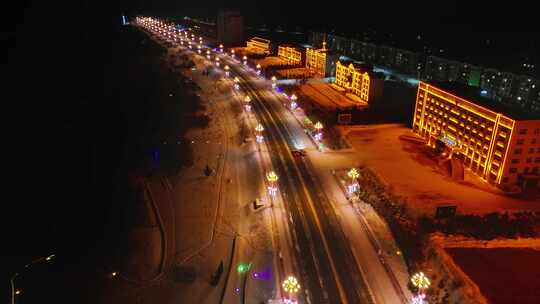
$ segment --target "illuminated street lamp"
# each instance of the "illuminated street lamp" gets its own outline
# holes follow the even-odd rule
[[[260,64],[257,64],[256,68],[257,70],[256,72],[258,76],[259,74],[260,76],[261,68]]]
[[[283,288],[285,292],[289,294],[288,299],[284,300],[287,304],[287,300],[289,300],[288,304],[289,303],[295,303],[295,302],[296,301],[290,299],[292,294],[297,294],[300,289],[300,285],[297,280],[294,276],[290,276],[286,278],[282,284],[282,288]],[[293,302],[290,301],[295,301]]]
[[[359,174],[356,168],[351,168],[347,173],[348,177],[351,179],[351,183],[349,184],[348,189],[349,194],[351,194],[355,193],[358,189],[359,185],[358,184],[357,179],[359,176]]]
[[[289,98],[291,101],[290,105],[291,109],[291,110],[295,110],[297,107],[297,102],[296,104],[297,96],[294,94],[292,94]]]
[[[274,171],[271,171],[267,173],[266,177],[269,184],[268,187],[269,194],[272,196],[275,196],[277,192],[277,187],[276,183],[278,179],[279,179],[277,175]]]
[[[415,273],[411,278],[411,280],[412,284],[420,290],[422,290],[426,289],[430,286],[431,282],[430,281],[425,275],[423,272],[418,272],[420,273]]]
[[[202,50],[201,52],[201,47],[199,44],[197,47],[198,51],[197,49],[198,54],[201,54]]]
[[[231,50],[231,56],[234,60],[235,58],[235,50],[233,50],[235,49]]]
[[[255,128],[256,134],[256,140],[258,143],[262,143],[263,140],[262,131],[264,131],[264,127],[259,123]]]
[[[320,141],[322,140],[322,132],[323,126],[321,122],[319,121],[314,125],[315,131],[316,129],[316,134],[314,136],[315,140]]]
[[[242,59],[243,59],[243,65],[247,65],[247,57],[245,54]]]
[[[217,57],[215,58],[216,64],[216,66],[219,67],[220,65],[220,61],[219,57]]]
[[[210,59],[210,52],[208,49],[206,52],[206,56],[209,61]]]
[[[274,76],[271,77],[272,84],[272,88],[274,89],[276,88],[276,84],[277,78]]]
[[[19,274],[18,272],[12,276],[10,280],[11,286],[11,304],[15,304],[15,297],[16,295],[20,295],[23,291],[21,289],[15,288],[15,280]],[[55,254],[51,254],[50,256],[44,257],[39,258],[25,265],[23,270],[30,268],[32,266],[37,263],[44,261],[44,260],[48,262],[52,260],[55,256]]]
[[[234,79],[234,86],[235,90],[239,90],[240,86],[239,88],[239,81],[240,81],[238,77],[235,76]]]
[[[245,98],[244,99],[245,104],[246,102],[245,108],[247,112],[250,112],[251,110],[251,104],[250,106],[251,99],[247,94]],[[256,131],[259,126],[260,125],[261,127],[262,128],[262,127],[263,126],[259,124],[256,129]],[[261,132],[265,129],[262,129],[259,131]],[[261,140],[262,142],[262,137]]]
[[[226,76],[228,77],[229,75],[229,69],[230,69],[228,65],[225,65],[224,69],[225,71]]]
[[[220,52],[223,52],[223,44],[220,44],[219,47],[220,48]]]
[[[424,302],[425,294],[425,290],[430,286],[431,282],[423,272],[419,272],[414,274],[411,278],[411,283],[412,281],[413,286],[417,287],[418,289],[417,295],[412,298],[413,303],[420,303],[420,304]]]

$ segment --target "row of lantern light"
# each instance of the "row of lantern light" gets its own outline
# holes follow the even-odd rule
[[[297,279],[293,276],[289,276],[282,282],[282,287],[288,295],[284,300],[284,303],[296,304],[298,302],[291,297],[300,290],[300,285]],[[266,179],[268,183],[267,189],[269,194],[272,196],[276,195],[278,190],[277,183],[279,179],[278,175],[273,171],[269,171],[266,175]],[[264,138],[263,134],[264,128],[259,122],[255,128],[256,136],[256,140],[259,144],[263,142]],[[249,95],[246,95],[244,99],[246,112],[251,112],[251,99]],[[192,33],[190,42],[189,39],[188,33],[184,31],[184,35],[187,41],[189,46],[191,49],[191,41],[195,41]],[[234,77],[234,88],[238,91],[240,88],[239,83],[240,81],[238,77]],[[291,99],[291,107],[294,111],[296,107],[296,97],[294,94]],[[224,65],[224,70],[227,77],[230,75],[230,69],[228,65]],[[202,37],[199,37],[199,44],[197,48],[199,54],[201,53]],[[256,69],[256,74],[261,75],[261,68],[260,64],[257,64]],[[272,88],[276,88],[276,78],[275,75],[272,79]],[[216,66],[220,67],[220,60],[217,56],[215,60]],[[243,64],[247,66],[247,57],[243,55]],[[206,55],[207,59],[210,59],[210,50],[206,50]],[[235,54],[234,50],[231,50],[231,57],[235,60]],[[219,51],[223,53],[223,45],[219,44]],[[182,46],[185,38],[180,38]],[[163,23],[159,21],[158,25],[163,25]],[[163,34],[163,29],[158,33]],[[166,36],[170,38],[170,34]]]
[[[174,27],[163,22],[149,17],[138,17],[136,22],[159,34],[175,41],[178,37],[182,46],[186,40],[190,49],[192,46],[192,41],[195,41],[195,35],[192,33],[190,38],[187,31],[183,31],[185,37],[181,37],[179,29],[176,33]],[[426,297],[425,292],[430,285],[430,281],[423,272],[415,273],[411,278],[412,284],[417,288],[417,292],[412,299],[412,303],[419,304],[423,304]],[[284,303],[296,303],[298,302],[290,297],[300,290],[300,285],[295,277],[289,276],[282,284],[284,291],[288,293],[288,297],[284,299]],[[272,196],[276,195],[278,190],[277,183],[279,179],[278,175],[273,171],[269,171],[266,175],[268,193]],[[356,168],[352,168],[347,172],[347,176],[351,179],[346,191],[350,194],[355,193],[359,188],[358,180],[359,174]],[[313,137],[319,144],[322,140],[323,132],[323,124],[319,121],[312,126],[315,130]],[[263,131],[265,130],[262,124],[258,123],[255,128],[256,141],[260,144],[264,141]],[[293,94],[289,97],[290,110],[294,110],[298,107],[297,102],[297,96]],[[247,94],[244,99],[246,112],[251,112],[251,98]],[[234,90],[240,90],[239,77],[234,77]],[[273,75],[271,79],[273,89],[277,89],[277,78]],[[203,38],[199,37],[198,53],[201,54],[201,47],[203,43]],[[226,77],[230,76],[229,66],[225,64],[224,69]],[[258,63],[256,66],[256,74],[260,76],[261,72],[261,67]],[[242,58],[243,65],[247,67],[247,58],[244,54]],[[220,67],[220,59],[216,56],[215,62],[216,66]],[[206,59],[210,59],[211,50],[206,50]],[[219,52],[223,53],[223,45],[219,44]],[[231,50],[231,57],[235,60],[235,51]]]

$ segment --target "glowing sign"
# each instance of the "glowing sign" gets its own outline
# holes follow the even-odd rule
[[[447,136],[445,136],[441,138],[442,141],[448,145],[452,147],[455,147],[457,144],[455,140]]]

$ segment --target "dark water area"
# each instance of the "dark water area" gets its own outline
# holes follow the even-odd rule
[[[186,116],[197,109],[197,102],[187,102],[192,98],[174,75],[164,67],[162,59],[164,51],[140,32],[115,20],[104,19],[100,24],[76,24],[72,31],[67,31],[61,36],[44,35],[30,40],[30,33],[52,32],[62,26],[54,22],[37,31],[27,24],[19,26],[12,37],[13,45],[9,52],[9,72],[12,77],[9,95],[14,104],[9,124],[13,133],[4,152],[9,169],[9,185],[5,197],[1,231],[4,244],[0,258],[0,301],[6,303],[10,298],[10,277],[23,269],[25,264],[44,256],[56,254],[50,263],[36,263],[17,278],[18,286],[23,285],[23,292],[18,303],[52,302],[45,297],[37,301],[35,297],[45,295],[53,296],[60,292],[58,286],[64,286],[66,298],[71,297],[72,303],[81,303],[77,298],[91,293],[94,278],[116,267],[117,256],[122,253],[122,243],[130,223],[129,176],[146,173],[155,150],[160,152],[158,168],[176,170],[190,150],[180,141],[187,127]],[[175,146],[162,147],[163,141],[178,142]]]

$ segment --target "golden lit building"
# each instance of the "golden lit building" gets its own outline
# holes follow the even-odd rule
[[[321,77],[319,78],[329,77],[334,75],[335,67],[336,56],[331,53],[330,50],[326,49],[326,44],[327,43],[323,42],[323,48],[319,49],[307,48],[306,51],[306,67],[311,70],[315,77]]]
[[[382,76],[376,73],[371,72],[371,68],[366,67],[351,61],[337,61],[336,65],[335,84],[349,91],[353,94],[359,97],[362,101],[367,103],[372,102],[378,99],[382,96],[382,89],[384,84],[384,80]]]
[[[437,143],[443,143],[453,154],[457,154],[463,161],[464,166],[488,182],[506,188],[517,186],[523,189],[540,187],[540,120],[526,113],[521,113],[484,99],[467,87],[444,83],[433,85],[420,81],[418,88],[413,123],[413,130],[428,140],[429,144],[433,146]],[[461,97],[466,95],[469,100],[455,95],[449,92],[459,93]],[[474,103],[471,98],[475,99]]]
[[[278,48],[278,57],[279,57],[287,61],[287,63],[294,65],[298,65],[302,64],[305,59],[304,52],[300,49],[296,47],[288,45],[280,45]]]
[[[246,42],[247,48],[255,52],[269,54],[270,52],[270,40],[265,39],[257,37],[253,37],[248,41]]]

